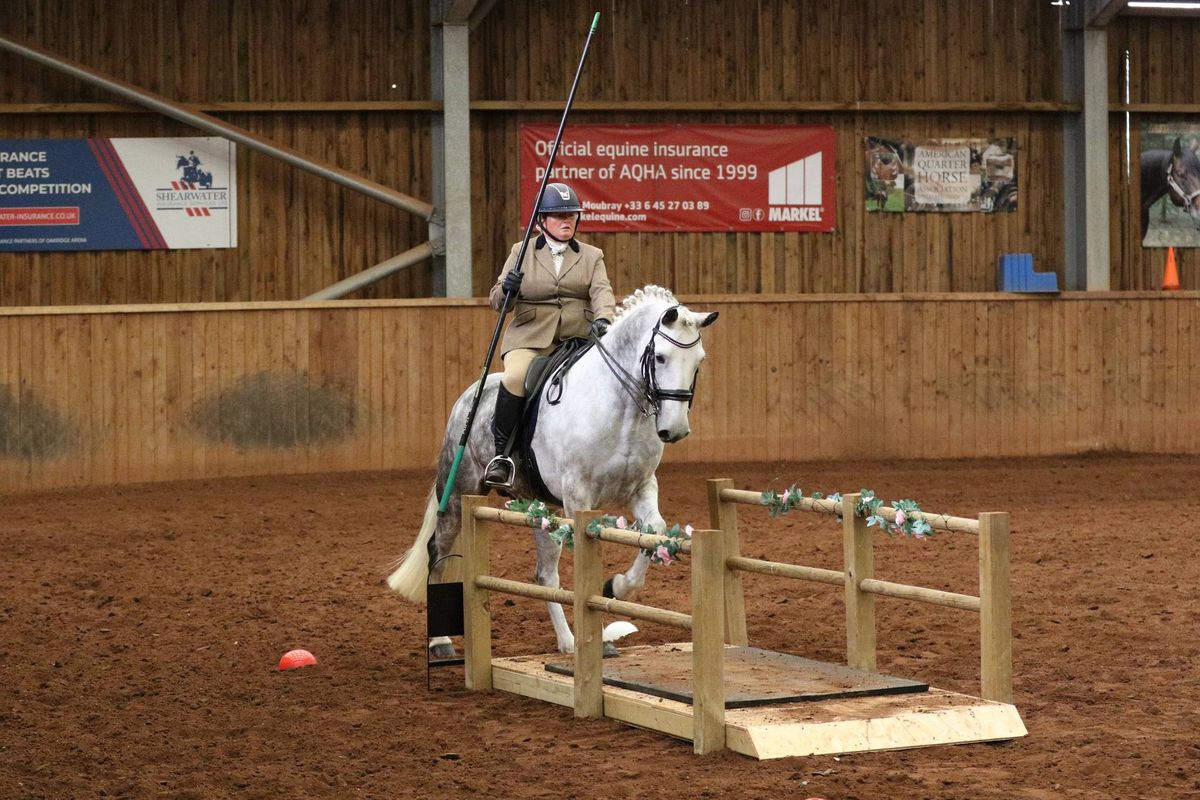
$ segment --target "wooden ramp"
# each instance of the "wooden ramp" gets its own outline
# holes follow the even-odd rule
[[[914,682],[753,648],[727,647],[725,653],[726,747],[757,759],[890,750],[936,745],[1005,740],[1025,736],[1027,732],[1014,706],[924,686]],[[604,714],[608,717],[690,741],[693,729],[690,693],[691,643],[624,648],[621,657],[604,661]],[[493,688],[570,707],[573,703],[572,656],[555,654],[493,659]]]

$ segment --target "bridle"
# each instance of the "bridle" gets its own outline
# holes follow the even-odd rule
[[[1168,166],[1166,172],[1166,180],[1169,186],[1179,197],[1183,198],[1184,206],[1189,206],[1196,197],[1200,195],[1200,188],[1193,192],[1189,193],[1185,192],[1174,177],[1172,167],[1173,159],[1168,161]]]
[[[672,310],[679,308],[678,304],[664,311],[657,320],[640,358],[640,365],[642,378],[640,382],[622,367],[594,334],[591,338],[608,367],[645,417],[656,416],[661,412],[662,402],[668,401],[687,402],[690,410],[693,401],[699,368],[694,375],[691,386],[687,389],[664,389],[659,386],[657,378],[654,344],[657,337],[661,337],[680,349],[689,349],[700,343],[701,336],[688,343],[680,342],[661,329],[663,318]]]

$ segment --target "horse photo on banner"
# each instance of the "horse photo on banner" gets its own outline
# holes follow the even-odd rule
[[[1141,135],[1140,188],[1140,219],[1143,247],[1200,247],[1200,158],[1196,155],[1200,147],[1200,125],[1175,122],[1166,124],[1143,123]]]
[[[980,139],[938,139],[918,142],[869,136],[865,138],[865,206],[868,211],[903,212],[907,211],[970,212],[1016,211],[1017,205],[1016,141],[1012,138]]]

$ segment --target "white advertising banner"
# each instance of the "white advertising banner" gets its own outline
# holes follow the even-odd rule
[[[236,154],[233,142],[214,137],[176,138],[0,140],[0,251],[232,248],[237,246]]]

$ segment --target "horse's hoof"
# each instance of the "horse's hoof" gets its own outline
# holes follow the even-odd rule
[[[614,658],[619,656],[619,652],[616,646],[611,642],[604,642],[602,656],[605,658]]]
[[[453,645],[449,643],[440,643],[435,645],[430,646],[428,650],[430,660],[437,661],[456,658],[457,653]]]

